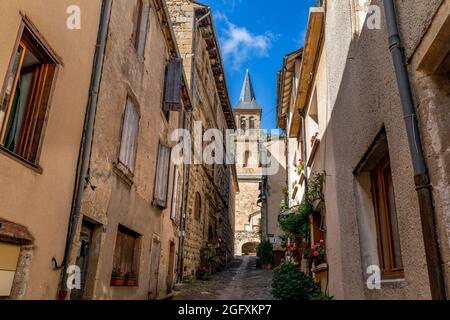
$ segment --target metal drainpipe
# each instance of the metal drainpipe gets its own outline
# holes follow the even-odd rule
[[[391,52],[400,95],[408,138],[409,147],[413,164],[415,185],[418,196],[422,228],[432,299],[438,300],[442,300],[446,299],[446,290],[441,261],[441,253],[439,248],[438,231],[436,226],[435,219],[430,182],[422,147],[415,111],[411,87],[408,73],[406,60],[402,46],[398,28],[395,6],[393,0],[384,0],[384,6],[389,38],[389,48]]]
[[[93,133],[94,122],[96,113],[99,89],[101,80],[104,57],[106,40],[111,9],[112,0],[103,0],[102,5],[99,29],[98,33],[92,73],[89,93],[89,97],[87,109],[80,148],[80,153],[77,168],[77,178],[68,231],[68,235],[63,262],[64,267],[63,272],[63,277],[60,289],[60,299],[65,298],[67,294],[67,281],[68,275],[66,272],[70,262],[70,257],[79,222],[81,205],[83,194],[87,181]]]
[[[302,156],[304,163],[304,173],[305,177],[304,181],[305,185],[305,194],[308,190],[308,175],[307,158],[306,137],[305,118],[305,114],[304,110],[300,110],[301,123],[302,129],[301,133],[302,149]]]
[[[181,222],[180,237],[178,255],[178,269],[177,282],[181,283],[183,278],[184,258],[184,252],[185,232],[187,224],[187,210],[189,198],[190,180],[190,164],[185,165],[185,176],[187,180],[186,184],[183,207],[183,212],[181,216]],[[197,40],[198,26],[200,22],[206,18],[211,14],[210,7],[207,7],[208,12],[199,19],[195,18],[195,8],[194,10],[193,43],[193,61],[191,73],[191,96],[194,101],[192,101],[192,108],[194,108],[196,97],[195,93],[196,89],[196,84],[195,80],[197,60],[198,57],[197,52]],[[190,110],[190,115],[189,132],[192,133],[193,114],[193,110]]]

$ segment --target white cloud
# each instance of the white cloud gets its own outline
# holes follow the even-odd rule
[[[266,32],[262,34],[253,34],[244,27],[240,27],[230,22],[224,14],[218,12],[214,15],[216,20],[224,22],[226,27],[222,32],[221,45],[224,58],[230,64],[233,69],[237,69],[241,68],[243,64],[253,57],[267,57],[275,37],[271,32]]]

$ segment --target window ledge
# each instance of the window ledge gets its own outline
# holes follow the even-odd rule
[[[134,176],[132,173],[128,173],[129,169],[128,171],[125,166],[119,162],[117,163],[113,163],[113,170],[116,174],[118,176],[130,187],[134,184],[133,180]]]
[[[320,143],[320,139],[318,137],[314,142],[313,146],[311,150],[310,156],[309,156],[307,164],[308,167],[311,167],[316,154]]]
[[[323,263],[319,265],[312,268],[311,270],[313,273],[317,273],[323,271],[328,270],[328,265],[327,263]]]
[[[379,282],[382,284],[387,284],[385,285],[394,284],[400,284],[406,282],[405,278],[396,278],[392,279],[383,279]]]
[[[12,152],[6,148],[4,146],[0,145],[0,153],[17,162],[28,168],[41,175],[43,171],[42,167],[27,160]]]

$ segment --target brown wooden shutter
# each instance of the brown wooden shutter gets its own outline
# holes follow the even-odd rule
[[[157,163],[154,190],[154,197],[153,204],[159,207],[163,208],[167,208],[168,196],[169,176],[170,166],[171,148],[166,145],[160,144],[159,146]]]
[[[170,110],[173,111],[180,111],[181,95],[182,66],[182,60],[178,58],[174,58],[169,64],[167,68],[166,81],[165,93],[164,106],[164,111],[166,112]]]

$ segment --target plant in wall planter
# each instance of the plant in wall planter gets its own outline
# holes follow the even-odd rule
[[[325,251],[324,240],[321,240],[316,242],[311,245],[309,243],[305,243],[303,246],[303,257],[313,262],[316,267],[325,261]]]
[[[298,162],[293,164],[295,168],[297,174],[300,176],[304,170],[304,165],[305,167],[304,161],[301,159],[299,159]]]
[[[110,281],[111,286],[121,286],[125,285],[125,274],[119,269],[115,270],[113,270],[111,278],[111,283]]]
[[[135,276],[134,272],[127,272],[125,275],[125,281],[124,285],[129,286],[136,286],[136,274]]]

